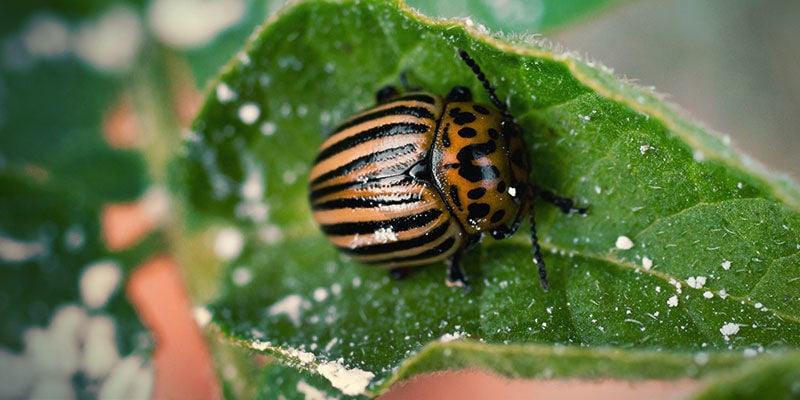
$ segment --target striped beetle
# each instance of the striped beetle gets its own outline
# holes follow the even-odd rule
[[[564,212],[585,213],[586,209],[574,207],[572,200],[556,196],[529,183],[530,164],[521,129],[473,59],[464,50],[459,50],[460,56],[484,87],[494,107],[474,102],[467,87],[455,86],[445,98],[429,92],[412,90],[401,93],[391,86],[378,91],[376,105],[347,119],[338,126],[322,145],[310,173],[310,201],[314,218],[328,238],[335,246],[358,261],[390,268],[396,277],[401,277],[411,267],[447,260],[449,264],[446,283],[467,287],[467,281],[460,266],[460,256],[486,233],[497,239],[507,238],[515,232],[526,214],[530,215],[531,238],[534,261],[537,265],[542,287],[546,290],[548,286],[545,267],[536,233],[532,200],[537,197],[556,205]]]

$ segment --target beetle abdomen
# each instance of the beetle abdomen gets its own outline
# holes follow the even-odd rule
[[[365,111],[345,121],[323,144],[310,175],[311,203],[314,217],[333,244],[359,261],[393,267],[425,264],[449,258],[461,245],[461,227],[449,213],[431,182],[414,178],[413,171],[423,167],[432,144],[435,127],[441,111],[441,98],[423,93],[412,93]]]

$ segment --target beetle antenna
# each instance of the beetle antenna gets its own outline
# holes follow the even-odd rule
[[[493,88],[480,68],[474,60],[469,55],[465,50],[458,49],[459,55],[467,65],[471,68],[477,79],[481,82],[489,97],[491,102],[506,116],[510,116],[507,105],[499,100]]]

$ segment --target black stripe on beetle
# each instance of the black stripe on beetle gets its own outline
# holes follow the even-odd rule
[[[450,187],[450,196],[453,200],[453,202],[457,209],[462,209],[458,191],[458,187],[454,185]]]
[[[437,209],[430,209],[420,213],[386,220],[362,222],[348,222],[322,225],[321,228],[327,235],[338,235],[342,236],[360,234],[370,234],[382,229],[392,229],[395,233],[422,227],[433,221],[442,215],[442,211]]]
[[[422,93],[415,93],[411,94],[405,95],[399,97],[396,101],[419,101],[433,105],[437,102],[434,97],[428,94]]]
[[[387,263],[394,263],[409,262],[413,261],[429,259],[441,254],[445,253],[452,248],[456,244],[455,239],[451,237],[443,242],[437,246],[429,249],[421,253],[414,255],[404,256],[391,258],[381,261]]]
[[[325,148],[319,153],[315,162],[318,163],[337,154],[363,143],[384,138],[398,135],[419,134],[427,132],[430,128],[428,124],[414,123],[392,123],[368,129],[350,137],[348,137]]]
[[[412,205],[422,200],[422,196],[417,193],[413,193],[399,197],[397,196],[392,197],[388,196],[368,197],[351,197],[334,199],[321,203],[312,205],[312,209],[316,211],[342,209],[371,208],[402,205]]]
[[[347,190],[357,188],[366,190],[378,187],[387,187],[400,188],[413,186],[411,178],[403,176],[385,176],[381,177],[370,178],[365,181],[361,181],[355,180],[311,190],[310,198],[313,204],[317,199]]]
[[[442,143],[443,147],[448,148],[452,145],[451,144],[449,136],[449,132],[450,124],[446,123],[443,128],[442,131]]]
[[[407,144],[402,146],[379,151],[360,157],[323,174],[311,181],[311,185],[317,185],[336,177],[349,175],[355,171],[374,164],[394,159],[401,156],[413,153],[418,147],[413,144]],[[408,168],[404,165],[393,164],[376,171],[375,175],[396,175]]]
[[[427,107],[413,107],[405,105],[399,105],[390,108],[382,109],[364,114],[345,123],[337,127],[333,134],[339,133],[354,126],[373,120],[389,116],[404,115],[408,115],[419,118],[430,119],[434,119],[434,116]]]

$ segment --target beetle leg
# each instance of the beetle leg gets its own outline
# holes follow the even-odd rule
[[[449,262],[447,276],[446,281],[446,285],[452,287],[454,286],[463,287],[465,292],[469,291],[470,289],[468,282],[466,278],[463,270],[460,265],[460,257],[463,250],[459,250],[459,251],[455,253]]]
[[[585,214],[588,209],[575,207],[574,200],[558,196],[551,191],[547,190],[541,190],[537,189],[536,194],[544,200],[554,205],[560,209],[564,213],[572,213]]]
[[[531,202],[529,211],[530,215],[530,226],[532,247],[533,259],[537,267],[541,284],[544,290],[548,289],[549,285],[547,277],[547,273],[538,240],[535,221],[535,210],[533,206],[533,200],[537,197],[554,205],[560,209],[563,213],[572,213],[585,214],[588,208],[583,208],[575,207],[574,200],[558,196],[551,191],[547,190],[543,190],[537,187],[531,187],[531,193],[530,200]]]
[[[405,279],[413,273],[413,268],[403,267],[399,267],[397,268],[393,268],[389,270],[389,275],[390,273],[391,278],[397,281]]]
[[[547,277],[547,272],[539,244],[536,229],[534,208],[531,204],[530,211],[530,226],[533,260],[537,267],[541,285],[544,291],[548,290],[549,285]]]
[[[376,103],[380,104],[384,103],[398,96],[400,93],[396,87],[390,85],[380,88],[376,93]]]
[[[491,230],[490,233],[493,238],[497,240],[505,239],[511,236],[516,232],[522,221],[523,213],[519,212],[511,226],[502,225]]]

